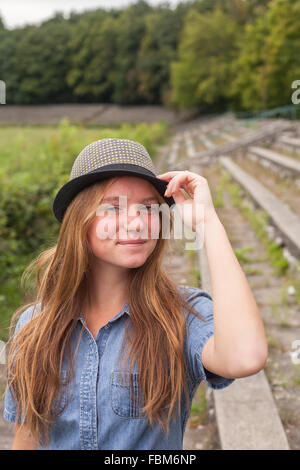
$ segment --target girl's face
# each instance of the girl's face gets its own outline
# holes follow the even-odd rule
[[[159,202],[155,189],[150,182],[136,176],[122,176],[108,188],[101,203],[99,203],[94,220],[88,232],[88,239],[92,250],[98,261],[107,263],[121,267],[132,268],[143,265],[156,246],[161,226],[159,212]]]

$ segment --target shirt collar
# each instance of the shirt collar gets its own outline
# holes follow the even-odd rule
[[[126,301],[123,306],[120,312],[113,317],[108,323],[110,323],[116,320],[120,317],[126,313],[127,314],[130,316],[130,312],[129,305],[128,301]],[[80,320],[82,324],[86,326],[85,323],[84,318],[82,312],[80,312],[79,317],[79,322]]]

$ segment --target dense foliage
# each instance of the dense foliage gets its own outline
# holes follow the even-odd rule
[[[79,103],[152,104],[161,104],[179,109],[241,110],[264,109],[291,104],[292,82],[300,78],[300,37],[298,31],[300,20],[300,0],[197,0],[183,1],[173,8],[166,2],[155,7],[142,0],[123,9],[99,9],[79,14],[72,13],[67,19],[59,13],[39,26],[32,25],[12,30],[7,29],[0,17],[0,79],[6,82],[7,104],[34,104],[75,102]]]

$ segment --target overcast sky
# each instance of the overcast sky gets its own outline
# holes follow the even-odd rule
[[[80,12],[101,7],[110,9],[111,8],[124,8],[129,5],[137,2],[137,0],[53,0],[0,0],[0,15],[5,25],[9,29],[27,24],[37,24],[51,17],[57,11],[64,12],[67,16],[72,10],[75,11]],[[163,0],[146,0],[149,5],[158,5],[167,2]],[[175,7],[177,4],[187,0],[169,0],[168,3],[171,7]]]

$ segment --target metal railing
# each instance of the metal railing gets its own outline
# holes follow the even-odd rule
[[[234,112],[236,119],[256,119],[274,117],[288,117],[292,120],[297,120],[300,116],[300,105],[284,105],[286,106],[277,107],[272,109],[266,110],[255,110],[240,112]]]

